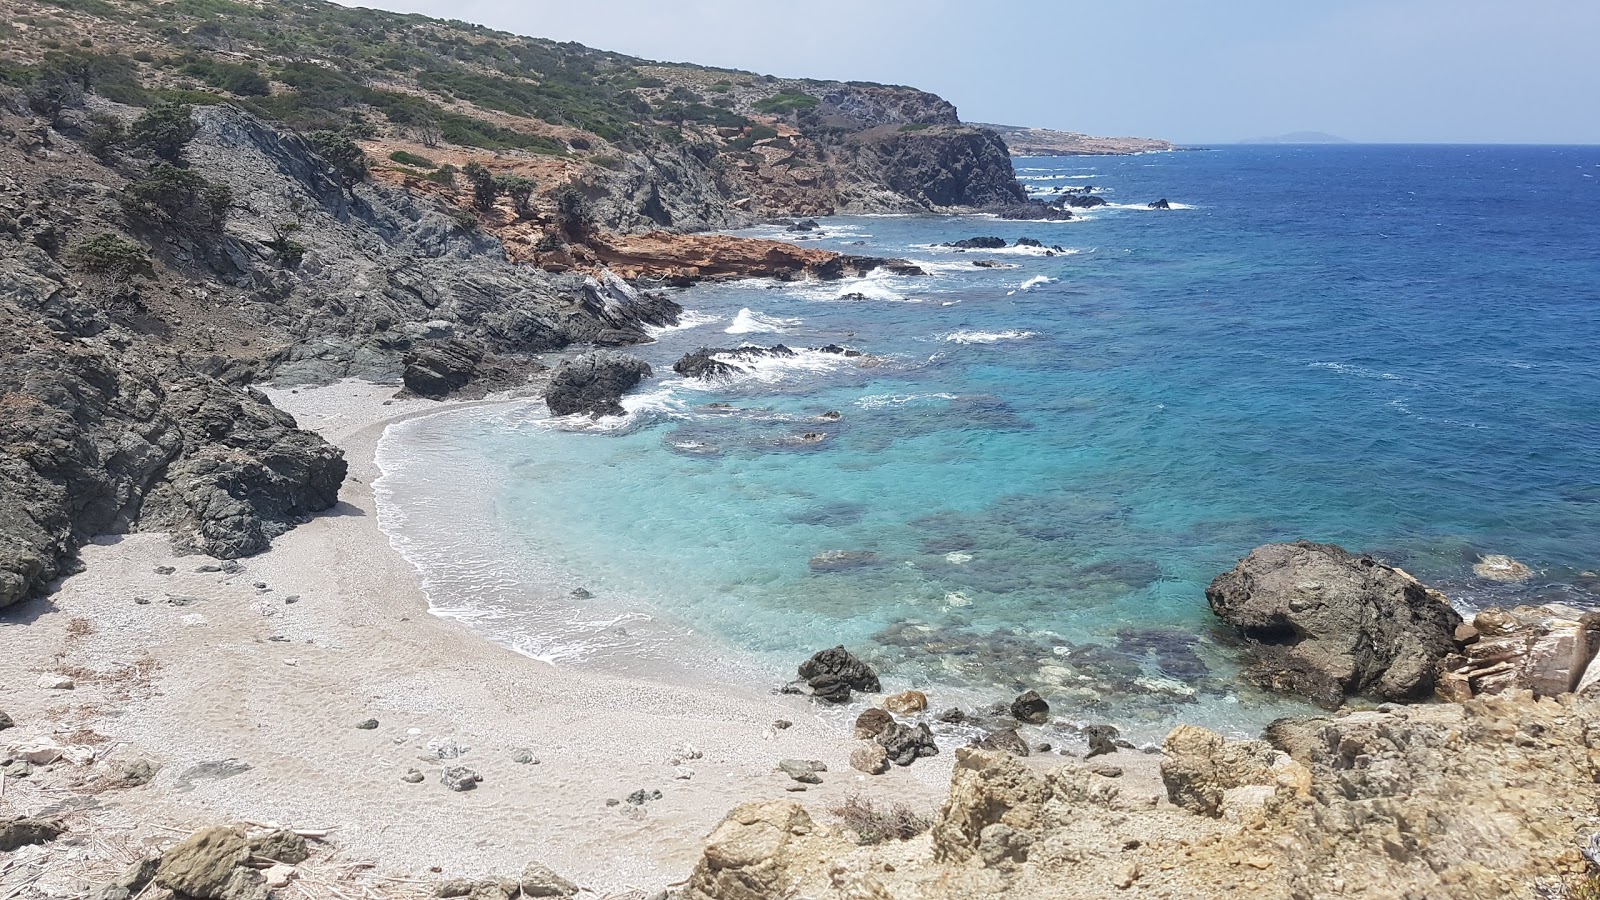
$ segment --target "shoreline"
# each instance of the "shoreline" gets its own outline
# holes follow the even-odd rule
[[[827,807],[864,788],[932,810],[947,793],[953,753],[870,779],[848,767],[849,731],[835,718],[799,699],[714,683],[671,685],[537,662],[430,610],[415,571],[378,527],[373,492],[376,444],[390,423],[463,405],[387,399],[394,387],[345,382],[320,388],[270,391],[276,403],[345,450],[352,468],[338,507],[278,538],[268,552],[241,561],[238,573],[197,571],[217,562],[202,556],[176,557],[163,533],[98,538],[83,549],[84,569],[46,598],[8,608],[0,619],[14,652],[0,666],[0,704],[17,722],[6,743],[90,733],[107,738],[90,767],[64,766],[73,780],[140,758],[161,766],[151,783],[116,793],[91,815],[97,827],[121,829],[148,842],[220,820],[273,821],[296,828],[330,828],[340,857],[374,862],[378,871],[426,878],[511,872],[537,860],[596,890],[659,889],[684,877],[699,855],[703,838],[733,806],[755,799],[796,798],[825,820]],[[774,765],[789,756],[823,760],[832,774],[800,795]],[[4,802],[22,814],[46,805],[56,788],[38,777],[13,781]],[[484,777],[477,789],[453,794],[439,783],[440,766],[468,765]],[[470,747],[459,760],[422,762],[435,739]],[[37,687],[39,672],[65,670],[78,676],[71,692]],[[665,795],[642,806],[606,804],[641,789]],[[421,785],[399,780],[413,766],[428,777]],[[674,764],[686,744],[704,755]],[[520,749],[530,750],[539,764],[513,762]],[[354,727],[369,716],[380,723],[373,731]]]

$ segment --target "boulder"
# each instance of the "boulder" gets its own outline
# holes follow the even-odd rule
[[[1050,708],[1047,702],[1035,691],[1029,690],[1015,698],[1010,705],[1010,712],[1018,720],[1032,724],[1043,724],[1049,720]]]
[[[1008,728],[990,733],[975,742],[974,746],[984,750],[1002,752],[1018,757],[1026,757],[1030,755],[1030,748],[1026,740],[1013,728]]]
[[[250,849],[243,836],[233,828],[216,826],[195,833],[163,854],[153,880],[157,885],[198,900],[266,900],[267,892],[261,873],[246,865],[250,856]]]
[[[1481,557],[1473,566],[1473,573],[1482,579],[1507,583],[1515,583],[1528,580],[1534,574],[1528,566],[1508,556],[1497,554],[1489,554]]]
[[[906,715],[922,712],[928,708],[928,699],[922,691],[908,690],[903,692],[887,696],[883,701],[884,708],[891,713]]]
[[[854,735],[859,739],[873,739],[893,724],[895,720],[891,714],[882,709],[871,707],[859,714],[854,724]]]
[[[913,726],[895,723],[888,727],[876,737],[876,741],[883,747],[890,761],[899,766],[909,766],[918,758],[937,755],[939,751],[929,726],[923,722]]]
[[[264,835],[250,839],[248,843],[250,852],[253,857],[296,866],[308,859],[310,854],[305,838],[291,831],[283,830],[275,830]]]
[[[1120,731],[1114,726],[1102,724],[1087,726],[1083,732],[1088,742],[1089,748],[1086,754],[1085,759],[1117,752],[1119,746],[1116,740]]]
[[[881,690],[881,685],[874,669],[845,650],[842,645],[815,654],[798,668],[798,675],[811,689],[814,696],[829,702],[848,702],[852,690],[875,694]]]
[[[1009,754],[967,748],[957,749],[949,797],[941,810],[931,831],[935,858],[944,863],[961,863],[977,858],[988,864],[996,846],[1008,848],[1004,856],[1011,862],[1026,861],[1029,839],[1044,825],[1044,806],[1051,799],[1052,790],[1046,779]],[[1004,825],[1009,832],[988,831],[996,825]],[[985,853],[984,832],[989,832],[988,849]]]
[[[1331,706],[1356,693],[1390,701],[1418,700],[1431,695],[1443,659],[1455,650],[1454,633],[1462,621],[1443,595],[1429,589],[1403,571],[1336,546],[1304,542],[1259,546],[1233,570],[1217,577],[1205,591],[1213,613],[1242,631],[1255,657],[1250,674],[1270,689],[1299,694]]]
[[[405,388],[412,393],[422,397],[441,398],[464,387],[471,381],[484,357],[485,347],[481,341],[462,338],[418,342],[403,358],[404,369],[402,377]]]
[[[523,871],[520,881],[522,896],[531,898],[570,897],[577,895],[579,889],[574,883],[561,876],[548,867],[538,863],[531,863]]]
[[[1167,199],[1163,198],[1148,204],[1148,208],[1153,209],[1168,210],[1172,209],[1170,203]]]
[[[820,784],[822,780],[818,773],[827,771],[827,766],[818,760],[783,759],[777,765],[777,769],[795,781],[806,784]]]
[[[879,775],[889,770],[890,764],[886,750],[879,743],[874,742],[864,744],[852,750],[849,761],[852,768],[870,775]]]
[[[594,351],[563,362],[554,372],[545,394],[545,400],[552,413],[560,416],[582,414],[595,418],[626,413],[620,402],[622,395],[639,384],[641,380],[652,375],[651,367],[640,359],[613,351]]]
[[[815,872],[821,864],[819,850],[826,849],[838,854],[850,849],[848,844],[816,827],[802,807],[786,800],[744,804],[734,809],[708,837],[701,860],[695,866],[683,893],[684,900],[765,900],[793,895],[794,883],[803,872]]]

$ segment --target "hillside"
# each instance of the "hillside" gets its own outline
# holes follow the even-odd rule
[[[1024,157],[1039,156],[1122,155],[1154,152],[1168,152],[1179,148],[1170,142],[1158,139],[1130,137],[1099,137],[1072,132],[1004,125],[981,124],[976,127],[997,132],[1006,143],[1012,156]]]
[[[22,87],[44,74],[64,72],[108,100],[140,107],[164,99],[199,105],[230,103],[291,131],[343,131],[373,151],[379,178],[441,179],[435,157],[480,156],[533,170],[544,193],[560,182],[574,182],[599,203],[604,226],[620,229],[718,227],[752,216],[809,215],[840,211],[923,211],[952,206],[1007,206],[1024,202],[1006,160],[1005,144],[991,132],[962,125],[952,104],[911,87],[788,79],[685,65],[661,64],[566,43],[517,36],[465,23],[312,2],[281,3],[244,0],[16,0],[0,30],[0,82]],[[932,166],[940,177],[896,177]]]

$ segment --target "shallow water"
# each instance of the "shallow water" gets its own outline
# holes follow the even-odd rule
[[[871,655],[895,682],[959,686],[972,699],[1038,686],[1066,716],[1116,722],[1147,739],[1181,718],[1245,733],[1296,706],[1240,688],[1225,635],[1212,627],[1203,586],[1256,544],[1302,536],[1380,553],[1469,605],[1539,598],[1595,605],[1600,548],[1600,148],[1257,147],[1135,157],[1017,161],[1020,177],[1038,190],[1094,183],[1112,203],[1060,224],[898,216],[824,219],[818,246],[919,260],[931,275],[792,284],[756,281],[695,288],[679,298],[695,315],[641,349],[658,374],[626,401],[630,416],[601,425],[549,420],[535,403],[457,411],[396,426],[383,442],[382,523],[423,572],[436,607],[552,662],[654,671],[660,660],[778,682],[810,650],[840,642]],[[802,352],[722,383],[687,383],[669,367],[692,348],[780,342],[797,349],[839,343],[865,356]],[[1469,569],[1478,552],[1510,553],[1540,571],[1535,583],[1510,589],[1474,580]],[[952,251],[937,245],[973,235],[1029,236],[1063,250]],[[794,237],[769,226],[751,234]],[[1144,207],[1165,196],[1172,211]]]

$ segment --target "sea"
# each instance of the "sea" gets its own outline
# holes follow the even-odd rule
[[[452,409],[392,426],[380,445],[380,524],[419,570],[434,609],[540,660],[643,677],[777,688],[812,651],[841,644],[876,664],[890,688],[919,687],[943,706],[977,707],[1037,688],[1065,721],[1114,724],[1135,741],[1155,741],[1178,721],[1245,735],[1306,706],[1253,689],[1240,675],[1240,646],[1207,610],[1205,586],[1259,544],[1305,538],[1372,553],[1446,592],[1462,609],[1546,601],[1600,609],[1600,147],[1242,146],[1138,156],[1016,159],[1017,176],[1035,197],[1088,187],[1108,202],[1059,223],[977,217],[830,216],[808,233],[773,224],[741,232],[849,253],[910,259],[927,273],[829,282],[746,280],[683,290],[683,322],[636,349],[656,373],[625,400],[625,418],[553,419],[536,400]],[[671,364],[694,349],[781,344],[796,351],[713,382],[683,379]],[[1510,554],[1536,572],[1515,586],[1475,578],[1472,564],[1486,554]],[[1006,248],[962,251],[946,245],[970,237],[1002,237]]]

